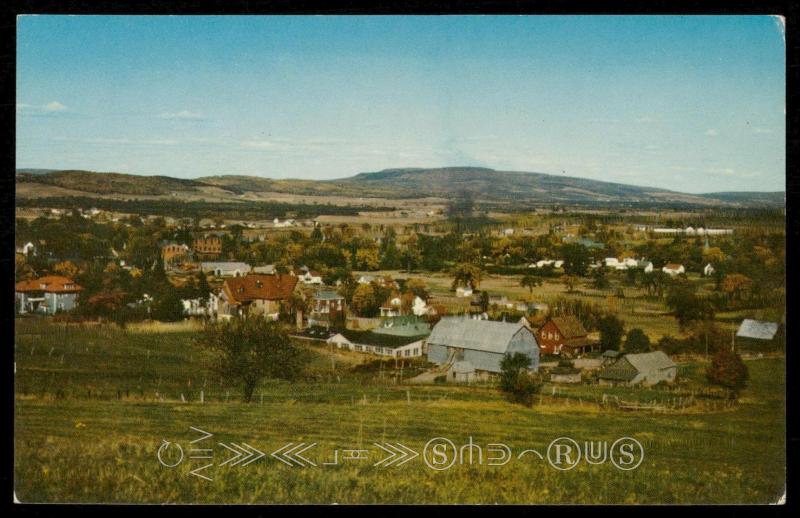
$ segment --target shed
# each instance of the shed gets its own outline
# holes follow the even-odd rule
[[[602,384],[623,384],[631,386],[638,385],[650,386],[662,382],[671,383],[675,381],[677,374],[677,366],[664,352],[659,351],[636,354],[627,354],[612,364],[601,370],[598,377]]]

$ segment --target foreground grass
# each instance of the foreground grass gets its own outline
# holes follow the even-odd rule
[[[30,342],[17,347],[17,384],[35,388],[22,395],[18,389],[15,411],[15,485],[17,498],[24,502],[362,503],[771,503],[783,494],[785,476],[784,359],[750,360],[751,383],[738,406],[730,411],[683,414],[647,414],[604,411],[595,405],[544,403],[529,409],[508,403],[490,388],[382,385],[347,376],[343,365],[339,381],[263,384],[264,399],[248,405],[215,397],[181,403],[174,391],[187,391],[185,378],[194,376],[193,387],[204,377],[189,333],[128,332],[124,338],[109,329],[64,330],[62,335],[51,329],[41,335],[61,336],[64,361],[51,348],[30,354]],[[446,471],[433,471],[418,458],[398,467],[378,468],[372,465],[386,455],[372,443],[399,442],[417,451],[437,435],[462,445],[471,437],[476,444],[505,443],[514,450],[514,457],[506,466],[457,465]],[[544,454],[550,441],[565,434],[578,440],[612,441],[622,436],[633,436],[644,445],[645,457],[638,469],[625,473],[608,463],[594,466],[582,463],[572,471],[558,471],[531,454],[518,460],[519,451],[532,448]],[[217,443],[243,442],[269,453],[289,442],[318,443],[307,455],[318,467],[290,467],[268,456],[246,466],[218,465],[231,454]],[[176,469],[161,466],[156,454],[164,439],[185,447],[214,447],[214,460],[184,460]],[[156,383],[173,396],[164,401],[132,396],[115,399],[120,380],[141,383],[143,394],[152,394]],[[83,386],[56,400],[51,390],[92,381],[100,395],[84,396]],[[344,449],[368,448],[368,460],[343,460]],[[212,439],[190,446],[199,436],[190,425],[216,434]],[[189,471],[213,462],[205,471],[211,482],[191,475]],[[32,341],[34,325],[20,327]],[[321,464],[332,461],[338,447],[339,466]],[[142,365],[140,354],[150,355],[150,363]],[[324,369],[325,360],[316,362],[312,369]]]

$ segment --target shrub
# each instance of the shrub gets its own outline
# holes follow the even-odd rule
[[[510,401],[523,404],[527,406],[531,406],[533,402],[533,396],[541,390],[542,383],[541,379],[538,375],[528,373],[526,369],[530,366],[531,360],[528,356],[521,353],[516,353],[513,355],[506,355],[501,362],[500,387],[501,391],[504,392]]]

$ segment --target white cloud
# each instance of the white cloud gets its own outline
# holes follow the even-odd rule
[[[200,120],[204,118],[201,113],[194,112],[187,110],[182,110],[177,112],[165,112],[158,115],[158,118],[162,119],[175,120]]]
[[[704,134],[707,136],[714,137],[719,135],[719,131],[717,129],[711,128],[712,129],[707,129]]]
[[[67,106],[57,101],[53,101],[41,107],[43,110],[49,112],[59,112],[67,110]]]

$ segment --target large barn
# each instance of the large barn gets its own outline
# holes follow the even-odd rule
[[[469,319],[461,317],[448,317],[441,320],[436,324],[427,340],[427,351],[428,361],[442,366],[448,373],[448,377],[469,379],[470,374],[478,378],[487,373],[501,373],[500,364],[505,355],[519,352],[528,356],[531,360],[530,369],[536,371],[539,365],[539,348],[533,333],[522,324]]]

